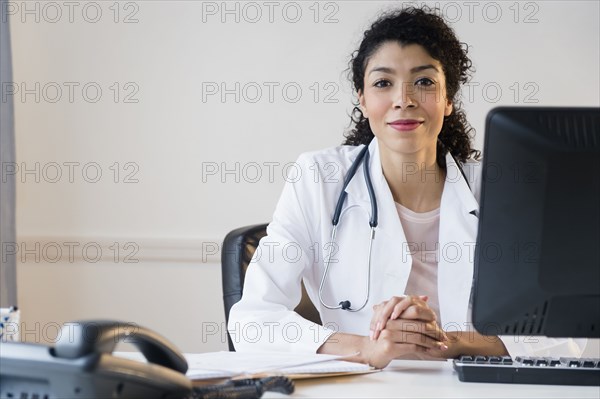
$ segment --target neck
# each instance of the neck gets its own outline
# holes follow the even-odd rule
[[[383,172],[395,202],[399,203],[407,208],[416,212],[426,212],[439,208],[446,175],[445,171],[437,163],[435,150],[433,151],[399,155],[399,154],[380,151]]]

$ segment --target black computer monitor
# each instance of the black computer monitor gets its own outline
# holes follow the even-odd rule
[[[479,226],[475,254],[475,270],[472,317],[475,328],[484,335],[543,335],[551,337],[600,337],[600,108],[501,107],[492,110],[487,116],[483,160]]]

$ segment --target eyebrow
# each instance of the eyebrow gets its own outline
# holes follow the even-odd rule
[[[431,64],[426,64],[428,65],[423,65],[414,67],[410,69],[411,74],[412,73],[416,73],[420,72],[424,70],[431,69],[436,70],[434,71],[439,72],[438,68]],[[374,72],[382,72],[390,74],[394,74],[395,70],[393,68],[385,67],[376,67],[369,72],[369,75]]]

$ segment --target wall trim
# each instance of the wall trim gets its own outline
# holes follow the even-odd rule
[[[49,236],[17,235],[16,242],[2,242],[2,257],[16,257],[16,262],[23,263],[52,263],[65,262],[69,263],[82,262],[90,263],[107,262],[119,263],[164,262],[199,263],[205,264],[221,262],[221,251],[223,238],[185,238],[129,237],[123,238],[88,236]]]

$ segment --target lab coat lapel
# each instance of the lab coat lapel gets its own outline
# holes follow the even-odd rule
[[[442,329],[447,330],[464,330],[466,326],[468,308],[473,276],[473,267],[474,251],[478,219],[478,204],[452,156],[448,152],[446,156],[447,174],[441,201],[439,233],[438,280],[438,290]]]
[[[412,263],[412,257],[407,249],[406,240],[392,194],[382,171],[378,143],[374,138],[369,145],[370,161],[370,173],[377,201],[378,213],[378,225],[375,231],[375,239],[373,244],[372,263],[373,281],[381,281],[381,285],[374,285],[372,298],[376,302],[389,299],[392,295],[403,295],[408,279]],[[371,206],[362,165],[357,171],[354,177],[345,190],[348,194],[347,205],[357,204],[364,208],[369,215],[371,214]],[[379,273],[382,277],[377,278],[375,273]],[[368,225],[368,219],[363,222]]]

